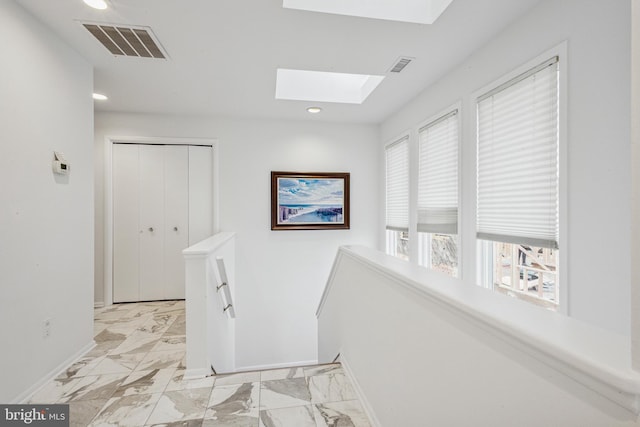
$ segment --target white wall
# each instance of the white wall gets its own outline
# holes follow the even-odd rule
[[[93,144],[92,67],[77,54],[12,1],[3,1],[0,7],[0,25],[5,36],[0,37],[0,50],[4,58],[0,70],[0,128],[2,132],[0,152],[0,280],[2,291],[0,302],[0,330],[2,377],[0,384],[0,402],[8,403],[23,398],[49,374],[69,362],[93,342]],[[63,151],[71,165],[71,174],[66,178],[59,178],[52,173],[53,150]],[[43,338],[43,319],[51,319],[51,336]]]
[[[567,107],[568,163],[565,173],[568,204],[560,207],[567,213],[567,226],[561,231],[568,262],[560,267],[568,270],[569,313],[572,317],[629,335],[630,315],[629,303],[630,287],[630,144],[630,0],[606,2],[591,0],[548,0],[538,5],[485,46],[381,125],[381,139],[383,143],[462,99],[463,140],[462,159],[462,268],[464,280],[471,285],[475,280],[475,175],[474,104],[471,94],[564,41],[568,41],[568,58],[564,58],[568,69],[568,103]]]
[[[218,137],[220,150],[220,231],[236,231],[236,303],[237,309],[236,332],[236,364],[238,369],[268,365],[304,363],[317,359],[317,327],[315,312],[338,246],[353,243],[376,246],[377,226],[379,222],[378,166],[377,127],[367,125],[342,125],[314,122],[248,120],[100,113],[96,115],[95,137],[96,151],[96,301],[102,301],[103,189],[103,149],[105,136]],[[270,231],[270,171],[342,171],[351,173],[351,229],[320,231]]]
[[[465,286],[451,279],[436,285],[429,282],[429,276],[437,274],[367,248],[353,247],[340,249],[330,285],[319,316],[319,357],[321,362],[332,361],[337,352],[375,426],[394,427],[455,426],[528,427],[554,426],[571,427],[640,426],[637,406],[640,375],[631,371],[629,358],[623,356],[630,348],[626,337],[535,307],[523,301],[484,292],[482,288]]]
[[[632,206],[631,243],[631,262],[632,266],[631,281],[631,326],[633,367],[640,372],[640,0],[632,0],[632,74],[631,133],[632,194],[631,199]]]

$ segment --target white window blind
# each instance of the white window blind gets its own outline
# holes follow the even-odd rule
[[[419,168],[418,191],[418,232],[436,233],[457,234],[458,224],[458,111],[455,110],[428,124],[419,130]]]
[[[385,148],[386,166],[386,229],[400,231],[408,231],[409,213],[409,139],[410,137],[406,136],[388,146]]]
[[[558,58],[555,57],[478,98],[477,211],[477,236],[481,239],[554,248],[558,248],[559,210],[558,205],[558,159],[559,155],[558,138]]]

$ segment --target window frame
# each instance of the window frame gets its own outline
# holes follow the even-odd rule
[[[450,114],[456,111],[458,133],[457,152],[457,233],[455,238],[457,249],[457,276],[446,276],[458,280],[463,280],[464,276],[463,270],[464,262],[462,238],[465,228],[463,224],[463,193],[462,189],[463,183],[462,157],[463,153],[464,126],[462,101],[458,100],[422,121],[415,126],[415,170],[415,174],[409,176],[415,184],[415,197],[416,201],[412,208],[411,213],[415,216],[415,221],[411,224],[410,235],[411,238],[411,232],[415,232],[416,251],[417,257],[416,264],[439,274],[445,274],[431,268],[431,257],[430,253],[431,247],[430,239],[426,236],[420,236],[423,234],[429,236],[434,233],[421,232],[417,230],[418,224],[417,216],[418,207],[420,168],[419,162],[420,142],[420,130],[432,124]],[[429,241],[427,244],[423,243],[423,239]]]
[[[383,223],[384,236],[383,237],[385,252],[387,254],[404,260],[404,256],[398,256],[397,251],[397,244],[391,254],[390,249],[389,232],[396,233],[407,232],[408,240],[408,246],[407,261],[411,262],[413,252],[411,246],[412,242],[411,235],[412,213],[412,186],[412,135],[411,131],[405,131],[397,136],[388,140],[383,147],[382,166],[383,164],[384,178],[382,181],[384,198]],[[394,145],[403,143],[407,143],[408,160],[407,165],[408,169],[407,189],[408,196],[407,205],[407,229],[403,230],[395,228],[388,228],[387,219],[387,150]]]
[[[472,237],[475,241],[475,270],[476,284],[483,287],[487,287],[485,279],[491,275],[492,266],[487,270],[488,261],[484,257],[489,251],[483,244],[483,240],[477,238],[475,224],[477,213],[476,195],[477,189],[477,163],[478,120],[477,107],[479,98],[534,68],[554,56],[558,56],[558,148],[559,152],[558,165],[558,192],[559,228],[558,242],[559,246],[557,278],[559,283],[559,299],[557,312],[571,316],[569,302],[571,286],[568,273],[568,255],[570,251],[568,235],[568,193],[567,186],[568,178],[567,157],[568,149],[567,126],[568,60],[568,49],[566,41],[532,59],[472,93],[468,103],[468,111],[474,112],[472,116],[473,124],[471,131],[472,144],[467,147],[472,149],[474,165],[473,170],[474,194],[467,199],[473,199],[473,213],[474,229]]]

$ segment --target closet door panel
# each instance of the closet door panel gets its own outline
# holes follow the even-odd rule
[[[140,236],[139,222],[139,146],[128,144],[114,144],[112,153],[113,159],[112,167],[113,191],[113,302],[124,302],[139,301],[139,240]]]
[[[188,215],[189,159],[187,146],[165,146],[164,174],[165,178],[165,195],[164,199],[165,225],[164,261],[165,275],[165,299],[185,299],[185,274],[184,259],[182,255],[182,250],[188,247]]]
[[[189,146],[189,245],[192,245],[211,236],[213,232],[213,151],[212,147],[197,146]]]
[[[165,230],[164,217],[164,146],[156,145],[140,145],[140,272],[140,300],[144,301],[164,299],[164,234]]]

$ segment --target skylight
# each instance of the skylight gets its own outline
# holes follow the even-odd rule
[[[384,76],[311,71],[286,69],[277,69],[276,99],[324,102],[360,104],[368,97],[384,78]]]
[[[395,0],[391,1],[377,0],[283,0],[283,7],[285,8],[327,13],[380,19],[425,24],[432,24],[444,11],[453,0]]]

